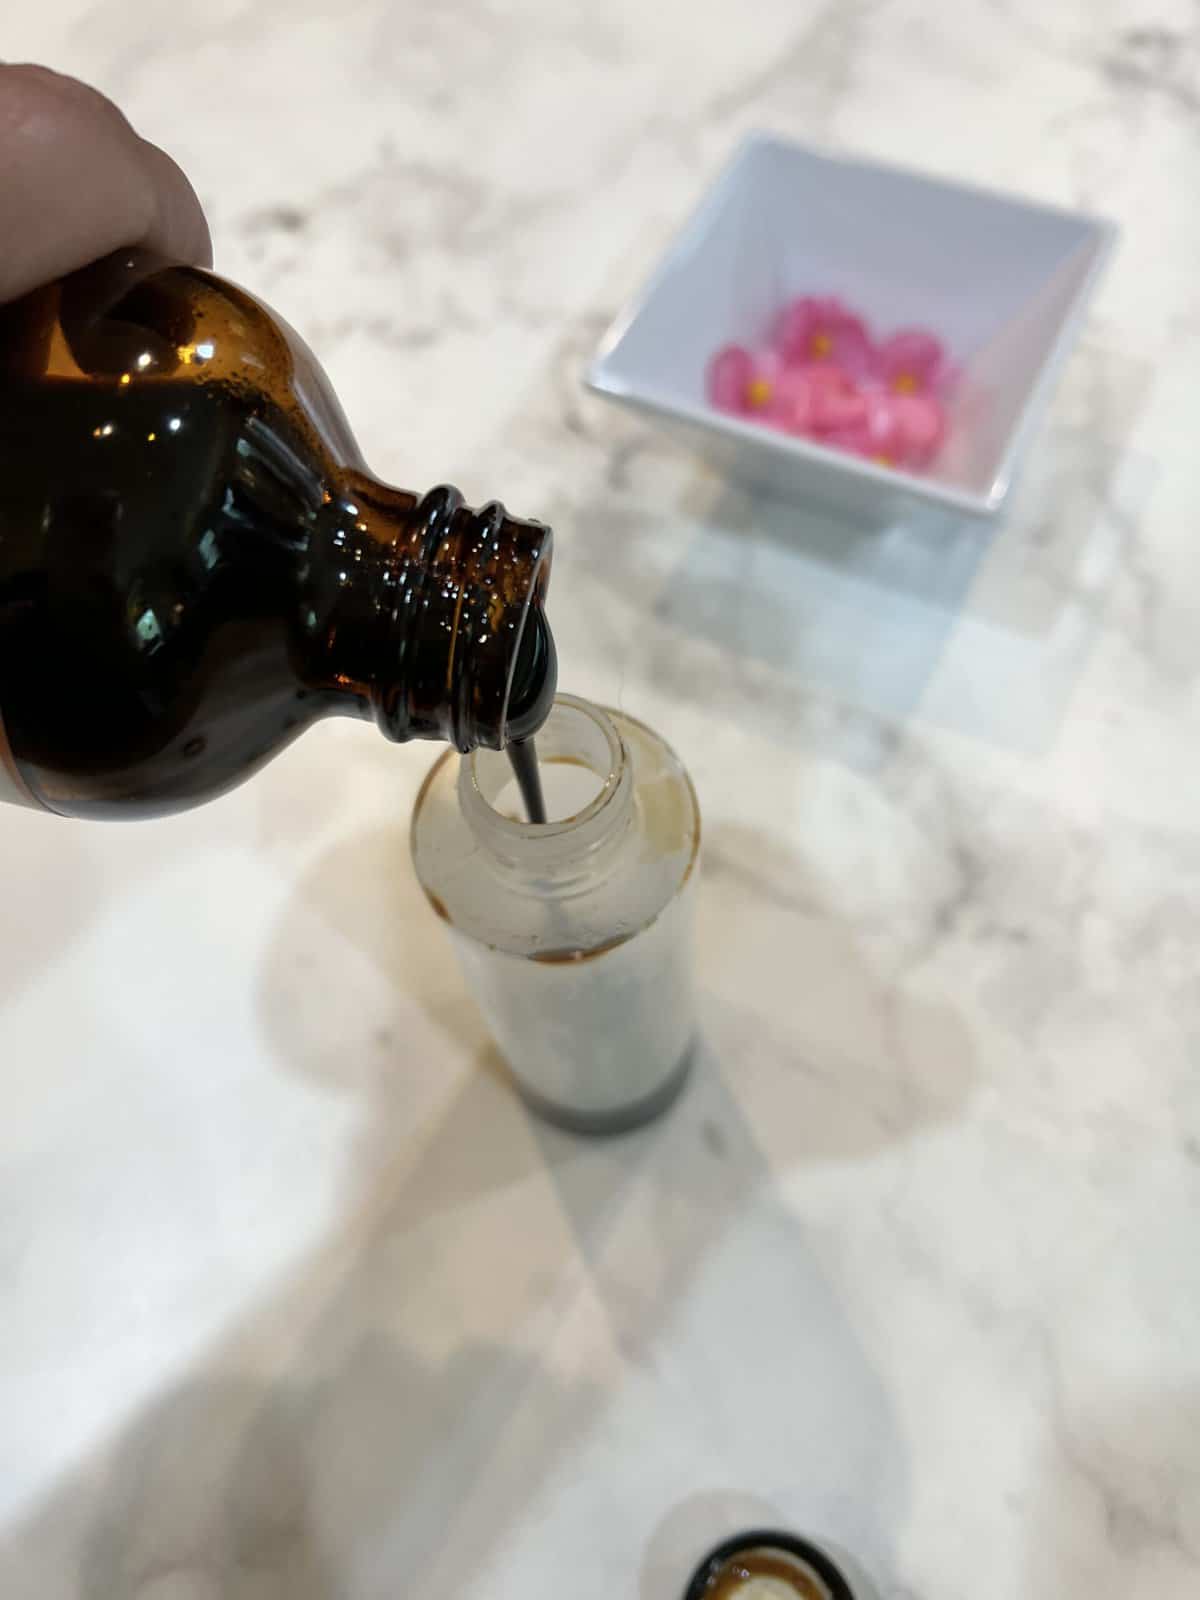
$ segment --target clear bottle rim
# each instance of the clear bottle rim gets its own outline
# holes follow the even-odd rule
[[[550,766],[557,760],[578,760],[600,780],[600,788],[580,812],[538,825],[502,814],[492,804],[512,778],[505,755],[479,748],[462,759],[457,784],[459,803],[470,830],[483,847],[502,860],[537,872],[595,857],[595,852],[623,832],[633,809],[633,787],[629,752],[618,728],[602,708],[572,695],[559,694],[537,738],[539,761]]]
[[[436,761],[416,799],[409,831],[416,874],[434,910],[458,935],[485,948],[528,959],[561,962],[563,951],[574,961],[612,949],[650,927],[687,886],[699,855],[701,824],[694,788],[677,755],[656,732],[626,713],[561,696],[575,730],[588,729],[596,740],[592,764],[601,780],[612,770],[613,751],[621,754],[618,782],[603,787],[576,816],[540,826],[501,817],[463,773],[472,759],[447,752]],[[503,784],[513,779],[505,756],[481,750],[475,763]],[[467,814],[473,803],[482,841]],[[547,737],[547,753],[561,748]]]

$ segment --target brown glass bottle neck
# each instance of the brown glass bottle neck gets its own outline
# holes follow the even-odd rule
[[[501,748],[508,741],[510,706],[519,701],[520,736],[531,731],[549,711],[555,689],[553,649],[541,610],[551,553],[551,532],[542,525],[510,517],[496,501],[478,510],[467,507],[456,489],[442,486],[418,498],[353,470],[341,476],[322,507],[307,593],[311,603],[304,622],[318,638],[330,686],[349,696],[394,740],[425,738],[447,741],[463,752],[482,746]]]

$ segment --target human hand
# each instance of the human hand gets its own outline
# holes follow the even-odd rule
[[[0,304],[123,246],[142,245],[178,260],[203,265],[211,264],[211,243],[207,224],[193,188],[178,166],[161,149],[139,137],[112,101],[77,80],[36,65],[0,65]]]

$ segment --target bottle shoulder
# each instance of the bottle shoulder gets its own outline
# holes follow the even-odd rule
[[[282,318],[246,290],[210,270],[171,262],[141,249],[115,253],[0,310],[0,378],[9,388],[44,379],[146,390],[166,385],[219,389],[225,403],[268,406],[283,414],[329,471],[363,466],[349,426],[325,375],[307,345]]]
[[[14,759],[27,784],[53,809],[80,815],[147,814],[191,805],[239,782],[312,720],[335,706],[361,715],[361,697],[341,686],[321,647],[335,603],[333,552],[321,546],[322,513],[332,502],[333,470],[296,386],[301,363],[275,319],[248,295],[212,275],[130,252],[39,292],[0,315],[0,478],[0,707]]]

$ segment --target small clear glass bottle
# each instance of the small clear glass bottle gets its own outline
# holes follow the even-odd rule
[[[418,799],[411,828],[415,871],[435,911],[447,922],[462,970],[524,1097],[542,1116],[580,1132],[616,1132],[649,1119],[669,1105],[686,1077],[695,1030],[692,942],[692,895],[700,835],[699,811],[690,779],[675,754],[652,730],[622,713],[559,695],[537,739],[549,823],[537,825],[521,820],[511,768],[502,753],[481,749],[459,760],[449,752],[435,765]]]

